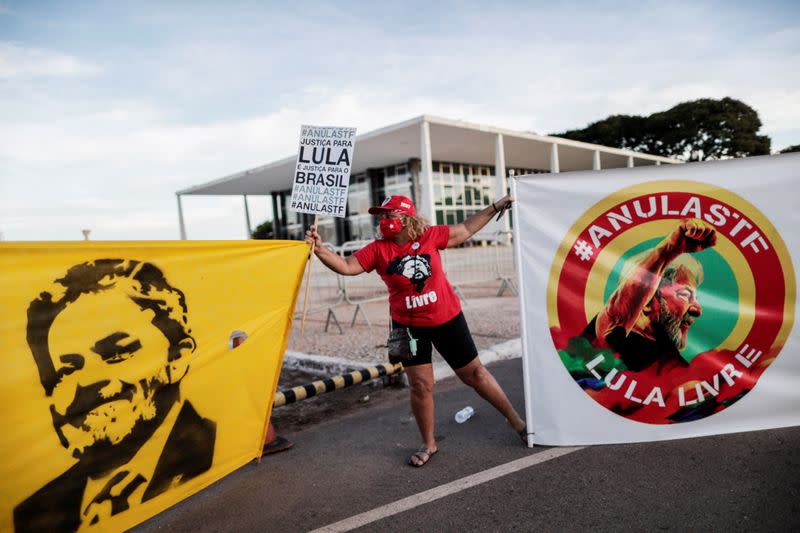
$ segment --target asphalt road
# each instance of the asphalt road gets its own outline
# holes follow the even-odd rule
[[[565,449],[540,447],[527,449],[496,412],[460,383],[450,379],[437,383],[437,435],[441,449],[423,469],[405,465],[419,440],[403,391],[394,390],[374,405],[331,415],[331,419],[287,434],[296,444],[292,450],[266,458],[260,465],[249,464],[208,488],[137,527],[134,531],[311,531],[366,513],[370,514],[348,524],[362,524],[356,531],[662,531],[800,531],[800,427],[657,443],[585,447],[531,466],[520,467],[520,461],[529,462]],[[523,408],[521,359],[499,362],[490,367],[519,410]],[[460,425],[453,422],[453,414],[467,403],[476,409],[475,417]]]

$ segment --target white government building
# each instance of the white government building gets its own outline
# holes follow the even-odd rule
[[[415,203],[419,213],[435,224],[453,224],[484,208],[508,191],[508,176],[538,173],[547,173],[681,163],[674,159],[554,137],[425,115],[356,136],[346,217],[319,217],[320,234],[326,242],[337,244],[348,241],[374,238],[376,219],[367,213],[368,206],[380,204],[385,197],[395,194],[408,195]],[[287,210],[297,155],[289,157],[177,192],[181,239],[187,239],[181,197],[185,195],[243,195],[249,236],[251,232],[247,196],[268,195],[272,198],[273,226],[277,239],[301,239],[314,217]],[[479,238],[487,239],[510,228],[511,216],[485,227]]]

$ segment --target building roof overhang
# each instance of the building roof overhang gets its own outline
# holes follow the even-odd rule
[[[511,130],[428,115],[418,117],[359,135],[356,138],[351,174],[357,174],[370,168],[383,167],[421,157],[421,126],[423,122],[429,123],[432,160],[494,165],[497,134],[502,134],[506,168],[549,169],[552,145],[558,145],[560,172],[591,169],[595,151],[599,152],[601,168],[617,168],[626,166],[631,157],[635,166],[654,165],[658,163],[674,164],[682,161],[669,158],[538,134]],[[236,173],[202,184],[178,191],[177,195],[263,195],[290,188],[297,154],[270,163]]]

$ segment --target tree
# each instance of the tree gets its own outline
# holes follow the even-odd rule
[[[270,239],[274,238],[273,227],[273,221],[268,220],[257,226],[251,235],[252,239]]]
[[[783,149],[778,153],[785,153],[800,152],[800,145],[793,145]]]
[[[613,115],[601,121],[595,122],[580,130],[571,130],[553,135],[579,141],[639,151],[646,151],[653,144],[647,133],[647,117],[627,115]]]
[[[770,154],[770,137],[756,134],[762,125],[756,111],[740,101],[727,97],[719,100],[703,99],[681,103],[668,110],[647,116],[615,115],[594,123],[583,129],[566,131],[555,136],[682,159],[688,161],[696,161]]]

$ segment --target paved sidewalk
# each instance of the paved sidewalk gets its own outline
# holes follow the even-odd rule
[[[358,366],[369,366],[387,361],[386,346],[390,320],[387,299],[363,304],[357,313],[355,325],[351,327],[351,322],[357,310],[356,306],[345,304],[333,308],[342,329],[342,334],[332,322],[325,332],[327,309],[311,309],[306,317],[305,332],[301,333],[301,320],[296,318],[290,333],[287,351],[288,359],[301,358],[305,355],[319,355],[335,357]],[[519,300],[516,296],[495,296],[500,283],[491,283],[479,286],[468,286],[463,289],[466,301],[462,302],[462,307],[479,351],[484,351],[520,338]],[[501,349],[504,357],[508,357],[509,347]],[[444,361],[435,353],[434,363]]]

